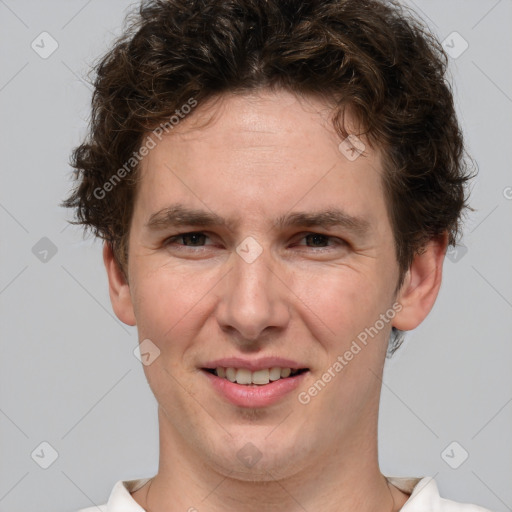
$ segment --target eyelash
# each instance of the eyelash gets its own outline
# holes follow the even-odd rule
[[[167,247],[172,244],[177,240],[185,237],[191,235],[202,235],[207,237],[205,238],[210,238],[203,232],[185,232],[173,236],[166,239],[162,244]],[[339,238],[319,233],[313,232],[309,232],[302,234],[301,240],[309,236],[317,236],[325,238],[327,241],[332,240],[336,241],[336,245],[347,245],[347,242]],[[202,249],[207,246],[187,246],[183,244],[177,246],[181,247],[197,249]],[[328,249],[329,246],[325,247],[309,247],[315,249]]]

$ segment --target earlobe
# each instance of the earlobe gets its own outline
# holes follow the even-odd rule
[[[420,253],[416,254],[397,297],[397,301],[403,307],[395,317],[392,325],[398,329],[406,331],[416,328],[426,317],[433,307],[441,285],[443,263],[448,241],[448,234],[446,233],[430,240]]]
[[[111,244],[105,242],[103,248],[103,258],[109,282],[109,293],[113,309],[117,317],[124,323],[131,326],[136,325],[136,321],[131,297],[129,285],[123,273],[120,268],[112,250]]]

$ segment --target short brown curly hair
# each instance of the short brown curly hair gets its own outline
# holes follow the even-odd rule
[[[347,137],[343,115],[347,106],[354,112],[367,139],[384,150],[385,159],[383,180],[388,210],[393,230],[401,284],[414,256],[430,238],[449,232],[449,244],[455,245],[460,231],[461,214],[467,206],[466,183],[470,176],[464,155],[463,139],[456,117],[451,89],[445,80],[447,58],[440,44],[418,20],[395,1],[373,0],[144,0],[137,11],[127,18],[125,32],[96,66],[89,138],[73,151],[71,164],[76,170],[77,185],[62,205],[75,209],[77,221],[111,244],[117,261],[126,276],[127,243],[137,180],[137,165],[110,188],[108,195],[98,193],[140,148],[145,134],[172,116],[192,98],[199,104],[228,91],[245,92],[262,88],[283,88],[299,95],[319,95],[333,102],[333,125],[341,137]]]

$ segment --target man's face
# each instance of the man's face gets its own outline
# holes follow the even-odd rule
[[[358,152],[339,150],[340,141],[329,121],[330,108],[319,99],[300,100],[286,92],[265,92],[258,95],[227,95],[211,105],[198,107],[156,145],[144,159],[130,232],[128,272],[131,302],[141,340],[149,339],[161,352],[144,370],[160,407],[162,439],[223,472],[245,478],[289,475],[315,461],[328,460],[333,448],[354,455],[375,432],[382,369],[392,322],[381,318],[393,308],[398,274],[392,231],[386,209],[381,176],[382,156],[367,144],[365,154],[354,159]],[[260,385],[240,384],[213,374],[215,367],[262,370],[255,374],[244,371],[236,373],[237,380],[277,378],[280,368],[300,369],[299,374]],[[166,214],[178,205],[184,210],[196,210],[227,222],[176,225]],[[337,223],[309,223],[306,219],[325,212],[338,213]]]

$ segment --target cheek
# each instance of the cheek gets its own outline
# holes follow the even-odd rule
[[[216,288],[223,275],[213,268],[186,268],[168,265],[155,268],[149,271],[141,271],[136,277],[137,285],[134,295],[134,306],[140,340],[148,338],[157,345],[163,355],[172,353],[171,361],[177,361],[179,357],[193,341],[212,313],[213,305],[215,300]]]
[[[134,294],[134,307],[140,337],[149,338],[162,349],[169,340],[175,337],[176,332],[179,332],[181,327],[186,324],[188,317],[194,316],[194,306],[198,308],[201,296],[199,287],[195,285],[197,278],[169,270],[164,271],[160,270],[155,272],[146,273],[137,277],[138,285]]]
[[[379,316],[387,307],[387,294],[381,289],[382,285],[370,273],[345,267],[327,269],[319,269],[318,273],[310,274],[300,285],[295,287],[295,292],[300,301],[298,306],[310,320],[309,327],[318,339],[326,340],[326,343],[338,345],[348,343],[368,325],[372,325]]]

